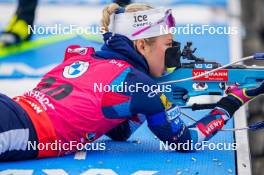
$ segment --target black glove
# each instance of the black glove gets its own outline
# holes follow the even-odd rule
[[[181,105],[179,106],[185,105],[189,98],[188,95],[188,91],[186,89],[176,86],[172,85],[172,91],[173,99],[177,101],[176,102],[175,104],[177,105]]]

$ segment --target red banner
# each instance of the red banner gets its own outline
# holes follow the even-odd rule
[[[224,69],[223,70],[219,70],[215,72],[211,73],[208,74],[199,78],[194,79],[194,80],[199,81],[228,81],[228,70]],[[211,70],[198,69],[194,69],[193,68],[192,73],[193,78],[194,76],[198,76],[205,73],[210,71]]]

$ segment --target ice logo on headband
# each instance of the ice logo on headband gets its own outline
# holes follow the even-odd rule
[[[123,35],[127,37],[131,40],[141,39],[159,36],[163,35],[168,33],[161,32],[160,27],[165,27],[170,28],[175,26],[175,22],[171,9],[168,9],[160,8],[158,9],[154,9],[142,11],[133,12],[129,12],[117,14],[113,14],[111,17],[111,22],[109,27],[110,31],[111,32],[115,34],[115,33]]]
[[[151,25],[151,24],[148,20],[148,16],[145,14],[141,15],[137,15],[137,17],[135,14],[134,18],[134,22],[133,27],[136,27],[134,28],[141,26],[141,27],[147,25]]]

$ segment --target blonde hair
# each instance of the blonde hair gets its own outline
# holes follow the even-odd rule
[[[107,32],[109,31],[110,17],[113,13],[115,13],[118,8],[120,7],[119,5],[115,3],[111,3],[111,4],[107,6],[103,9],[101,22],[102,28],[103,28],[105,32]],[[133,3],[131,4],[126,6],[125,8],[125,12],[131,12],[142,11],[152,9],[154,9],[154,7],[150,6],[150,5],[142,3]],[[151,38],[145,39],[147,44],[152,44],[150,43],[154,42],[155,37],[153,37]]]

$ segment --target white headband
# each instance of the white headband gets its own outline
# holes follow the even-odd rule
[[[114,34],[119,34],[123,35],[127,37],[131,40],[141,39],[153,37],[162,35],[167,34],[169,33],[168,30],[170,26],[167,25],[166,20],[166,13],[170,9],[159,8],[157,9],[153,9],[142,11],[132,12],[128,12],[116,14],[115,13],[111,15],[110,20],[109,31],[113,33]],[[162,30],[161,26],[165,29],[166,30]]]

